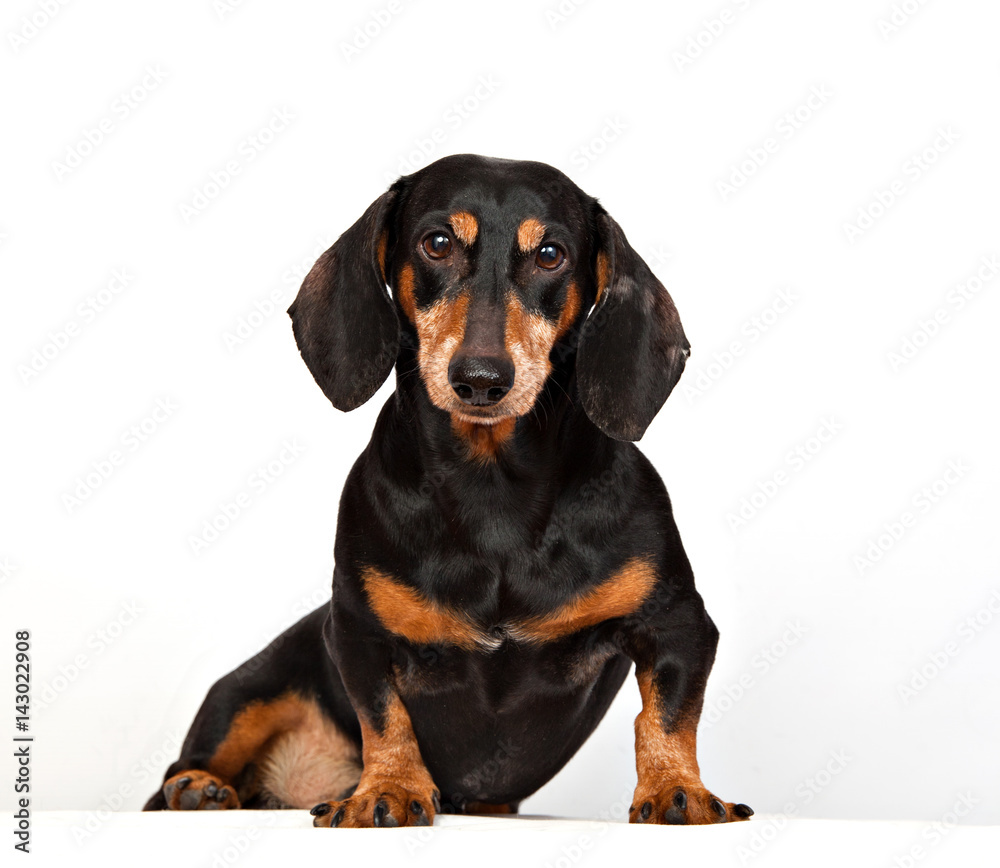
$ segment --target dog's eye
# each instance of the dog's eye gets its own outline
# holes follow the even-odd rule
[[[422,244],[425,252],[431,259],[442,259],[447,257],[451,253],[452,247],[451,239],[444,233],[438,232],[427,235]]]
[[[559,267],[565,259],[565,254],[561,248],[556,245],[550,244],[544,244],[538,251],[536,255],[536,264],[543,269],[552,270]]]

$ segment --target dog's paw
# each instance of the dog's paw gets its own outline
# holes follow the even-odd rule
[[[344,800],[323,802],[310,809],[315,827],[367,828],[376,827],[424,826],[433,824],[434,816],[441,809],[438,790],[416,791],[396,783],[390,779],[377,779],[369,784],[363,781],[354,794]]]
[[[232,787],[226,785],[219,779],[204,771],[198,770],[188,770],[173,776],[164,783],[162,790],[169,810],[212,810],[235,809],[240,807],[239,799]]]
[[[700,785],[668,786],[658,791],[636,791],[629,815],[629,823],[684,825],[707,824],[746,820],[754,814],[753,810],[747,805],[724,802]]]

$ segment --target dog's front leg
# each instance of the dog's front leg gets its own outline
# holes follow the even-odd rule
[[[693,592],[660,609],[656,607],[637,622],[630,640],[643,707],[635,722],[636,762],[638,781],[629,815],[630,822],[665,824],[706,824],[748,819],[754,812],[746,805],[726,802],[718,798],[702,784],[696,753],[696,732],[703,702],[706,682],[715,656],[718,634],[697,593]]]
[[[390,651],[378,636],[366,630],[362,620],[335,612],[334,621],[328,622],[327,645],[338,665],[345,688],[358,716],[361,730],[363,771],[357,787],[350,796],[334,801],[323,802],[313,808],[314,827],[385,827],[430,825],[440,808],[439,793],[422,759],[409,714],[394,684]]]
[[[333,827],[384,827],[429,825],[439,809],[439,795],[421,757],[408,714],[398,695],[393,692],[387,701],[382,713],[370,718],[366,712],[359,713],[363,740],[363,771],[359,784],[352,795],[342,800],[321,803],[313,808],[314,826]]]

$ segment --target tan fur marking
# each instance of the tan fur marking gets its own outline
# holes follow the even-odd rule
[[[289,692],[272,701],[253,701],[234,716],[228,732],[208,763],[208,771],[230,782],[245,766],[261,757],[265,749],[275,737],[300,725],[306,713],[303,699]]]
[[[517,240],[519,249],[525,253],[530,253],[540,244],[544,237],[546,230],[545,225],[535,218],[526,218],[519,226],[517,234]]]
[[[468,293],[464,292],[455,300],[442,298],[426,309],[414,311],[419,341],[418,359],[421,373],[431,400],[437,407],[451,412],[457,409],[458,400],[448,382],[448,368],[452,356],[461,344],[464,337],[469,297]]]
[[[381,275],[384,282],[386,279],[386,264],[387,242],[387,232],[383,231],[379,237],[377,245],[377,258]]]
[[[393,694],[388,701],[383,729],[380,734],[364,715],[359,716],[363,745],[363,763],[366,775],[385,776],[398,781],[403,787],[417,779],[426,779],[427,785],[434,787],[421,756],[409,714],[398,694]]]
[[[470,247],[474,244],[478,233],[478,222],[475,216],[467,212],[458,212],[450,216],[449,221],[456,236],[463,245]]]
[[[484,462],[496,460],[498,453],[507,443],[513,435],[516,425],[516,417],[510,415],[491,425],[479,424],[452,414],[452,428],[455,434],[466,443],[470,459]]]
[[[381,730],[363,713],[358,714],[362,735],[363,772],[354,794],[342,801],[327,802],[328,810],[315,818],[314,825],[330,827],[336,821],[340,827],[373,827],[376,808],[380,802],[383,810],[402,826],[416,825],[420,819],[432,823],[436,812],[435,804],[439,794],[422,758],[409,714],[398,693],[393,692],[387,699]],[[414,811],[414,801],[419,809]]]
[[[396,582],[388,575],[373,568],[367,568],[362,571],[362,580],[372,609],[387,630],[415,644],[449,644],[468,649],[484,646],[495,647],[498,641],[483,633],[461,615],[444,606],[426,599],[416,591]]]
[[[635,738],[636,760],[639,788],[658,789],[666,779],[679,785],[694,785],[701,786],[700,773],[696,755],[696,721],[682,721],[673,732],[666,732],[661,718],[659,697],[651,669],[636,673],[642,702],[642,709],[635,721]]]
[[[399,278],[397,283],[399,303],[405,314],[411,322],[416,322],[416,305],[414,289],[414,268],[410,263],[406,263],[400,271]]]
[[[597,254],[596,262],[597,282],[597,291],[595,304],[599,302],[609,283],[610,277],[610,267],[607,255],[602,251]]]
[[[303,716],[296,728],[278,737],[260,764],[260,779],[262,788],[288,807],[308,809],[321,801],[338,798],[349,788],[357,784],[362,773],[361,754],[358,746],[324,715],[314,701],[302,700]]]
[[[518,625],[515,630],[516,639],[550,641],[613,618],[626,616],[638,610],[649,594],[657,579],[656,570],[650,561],[635,557],[601,584],[561,607],[551,614],[537,617]]]
[[[165,781],[163,787],[163,792],[168,808],[175,811],[184,810],[237,809],[241,807],[239,799],[231,783],[200,769],[187,769],[179,772]],[[189,800],[196,793],[200,801],[192,805],[191,800],[185,805],[182,801],[182,796],[187,795]],[[219,802],[217,796],[223,789],[227,790],[223,802]],[[211,785],[217,789],[213,795],[209,795],[207,791]],[[184,786],[180,786],[183,779],[187,779]]]
[[[679,818],[667,819],[669,812],[677,813],[674,798],[681,789],[686,794],[686,807],[679,809],[686,824],[698,825],[747,820],[746,814],[736,814],[736,804],[720,800],[702,784],[696,753],[696,733],[700,709],[700,701],[678,717],[676,721],[664,721],[653,669],[642,669],[635,672],[642,700],[642,709],[635,721],[635,739],[637,782],[629,817],[630,823],[658,823],[673,822]],[[720,817],[717,808],[721,804],[725,815]]]
[[[516,373],[513,387],[504,398],[502,406],[510,413],[523,415],[530,411],[552,368],[549,355],[557,335],[556,326],[539,314],[527,313],[513,294],[508,301],[505,334],[505,346],[514,364]]]
[[[565,334],[573,324],[579,312],[581,304],[581,296],[578,288],[575,282],[571,282],[567,288],[566,300],[556,328],[557,339]]]

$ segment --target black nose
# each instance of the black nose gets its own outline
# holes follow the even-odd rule
[[[490,406],[498,403],[513,386],[514,376],[514,366],[510,360],[498,357],[482,356],[462,356],[454,358],[449,366],[449,382],[459,399],[471,406]]]

